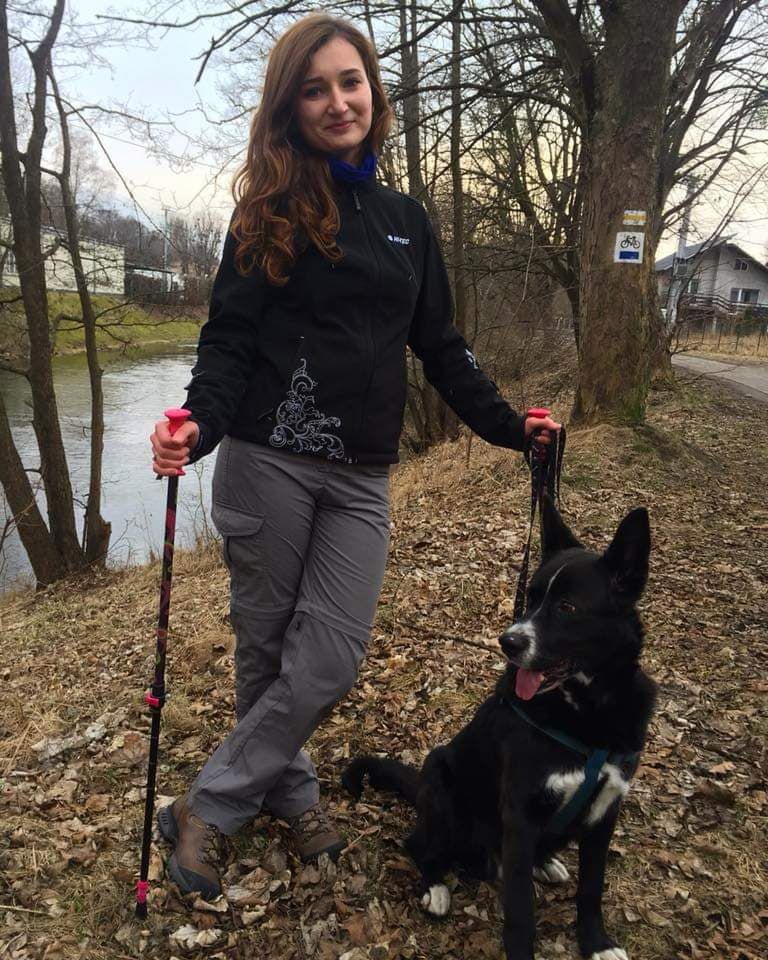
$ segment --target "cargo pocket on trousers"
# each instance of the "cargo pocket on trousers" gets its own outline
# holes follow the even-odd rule
[[[220,503],[214,502],[211,513],[212,519],[222,538],[223,557],[230,574],[230,597],[232,609],[255,610],[269,602],[269,580],[263,541],[264,517],[247,513]]]

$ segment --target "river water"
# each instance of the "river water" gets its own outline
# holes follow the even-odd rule
[[[113,525],[108,564],[118,566],[146,561],[152,552],[159,556],[162,549],[166,483],[155,479],[151,469],[151,451],[148,439],[155,421],[161,418],[165,407],[182,405],[195,354],[194,343],[160,349],[136,359],[108,355],[102,358],[105,426],[102,514]],[[89,459],[90,388],[84,356],[58,358],[55,362],[55,383],[63,434],[76,498],[83,502],[87,491]],[[190,546],[196,535],[209,528],[210,486],[214,457],[209,457],[187,469],[179,485],[179,504],[176,545]],[[13,435],[26,468],[38,468],[39,457],[31,421],[31,393],[24,379],[0,370],[0,388],[9,414]],[[0,593],[23,581],[33,582],[30,567],[18,538],[13,534],[3,543],[0,555]],[[0,531],[9,512],[0,487]],[[76,508],[81,521],[83,508]]]

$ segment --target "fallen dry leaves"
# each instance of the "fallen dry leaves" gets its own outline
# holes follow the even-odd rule
[[[507,624],[527,515],[527,477],[518,455],[463,438],[402,467],[393,478],[393,545],[373,641],[359,682],[311,741],[330,811],[350,842],[338,865],[301,866],[289,853],[281,824],[263,817],[234,841],[224,880],[225,897],[214,904],[181,896],[163,876],[164,845],[153,847],[149,919],[142,926],[133,919],[133,892],[139,856],[148,723],[141,697],[150,677],[159,570],[152,566],[7,599],[1,605],[4,708],[0,720],[0,957],[4,960],[109,960],[188,957],[353,960],[500,958],[500,913],[496,890],[455,880],[453,910],[445,923],[429,920],[415,901],[416,874],[400,845],[413,813],[397,800],[370,792],[356,805],[341,793],[337,778],[347,759],[360,751],[383,752],[414,762],[460,727],[503,669],[495,639]],[[754,960],[768,956],[768,911],[766,907],[766,564],[768,433],[764,408],[709,384],[680,379],[677,388],[654,393],[647,427],[637,431],[604,427],[570,433],[563,485],[564,514],[587,543],[603,546],[623,514],[636,504],[650,507],[654,536],[653,571],[643,610],[648,632],[646,663],[661,685],[659,707],[645,761],[626,803],[612,852],[605,902],[609,926],[634,960]],[[233,716],[232,639],[228,624],[225,574],[215,548],[178,556],[173,591],[169,668],[171,698],[163,715],[159,786],[169,798],[189,783]],[[574,884],[538,890],[539,958],[576,957],[572,934]],[[554,399],[558,413],[568,410],[567,375],[538,381],[530,400]]]

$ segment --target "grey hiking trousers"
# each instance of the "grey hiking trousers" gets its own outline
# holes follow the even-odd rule
[[[351,465],[285,452],[227,437],[220,444],[213,481],[213,520],[223,539],[224,555],[231,577],[231,619],[236,636],[235,660],[237,725],[212,755],[190,789],[188,800],[193,813],[231,835],[266,808],[275,815],[289,818],[303,812],[319,801],[316,769],[302,747],[325,716],[353,685],[368,642],[383,577],[389,541],[389,465]]]

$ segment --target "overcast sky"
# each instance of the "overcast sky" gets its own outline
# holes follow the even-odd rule
[[[208,71],[197,86],[194,81],[199,67],[198,57],[212,33],[210,22],[207,26],[152,32],[152,49],[138,41],[112,46],[102,53],[110,68],[71,71],[68,89],[78,94],[80,103],[127,103],[131,111],[159,118],[172,113],[179,128],[191,138],[206,125],[199,107],[213,110],[219,101],[214,70]],[[159,160],[127,133],[116,129],[104,135],[104,142],[114,162],[144,208],[154,217],[160,217],[163,206],[184,212],[209,209],[223,220],[228,219],[232,204],[229,189],[231,171],[221,175],[221,164],[213,161],[219,158],[190,159],[187,139],[167,127],[161,128],[164,145],[182,159],[174,164]],[[117,8],[100,0],[70,0],[70,10],[82,22],[96,19],[96,15],[111,12]],[[118,185],[117,193],[124,202],[127,191]],[[129,8],[119,7],[119,15],[129,16]],[[115,23],[113,30],[118,36],[123,28]]]
[[[212,61],[201,82],[194,84],[199,64],[197,58],[215,31],[221,28],[221,21],[209,21],[201,26],[152,33],[152,50],[136,42],[111,46],[103,52],[112,69],[74,70],[67,80],[68,89],[78,93],[82,102],[110,103],[130,101],[131,109],[137,112],[141,110],[158,117],[165,113],[176,114],[176,122],[192,139],[206,125],[199,107],[215,113],[222,103],[216,88],[216,62]],[[114,160],[144,209],[159,221],[164,206],[187,213],[207,208],[224,222],[228,217],[232,206],[229,190],[233,168],[231,163],[222,176],[220,167],[227,157],[212,157],[170,164],[151,156],[145,147],[131,142],[131,137],[114,130],[105,140]],[[727,230],[751,253],[763,262],[767,259],[768,212],[762,200],[742,207],[739,221]],[[116,9],[123,16],[129,15],[127,7],[116,7],[101,0],[69,0],[70,11],[81,21],[93,20],[97,15]],[[716,209],[701,203],[694,212],[691,241],[704,238],[717,224],[719,218]],[[166,134],[168,148],[180,156],[188,155],[188,145],[182,136]],[[658,256],[674,250],[675,238],[667,237],[661,244]],[[114,37],[123,37],[131,30],[115,24]],[[185,7],[179,3],[168,18],[178,19]],[[124,203],[127,199],[125,190],[119,186],[118,193]],[[259,78],[254,77],[254,89]]]

